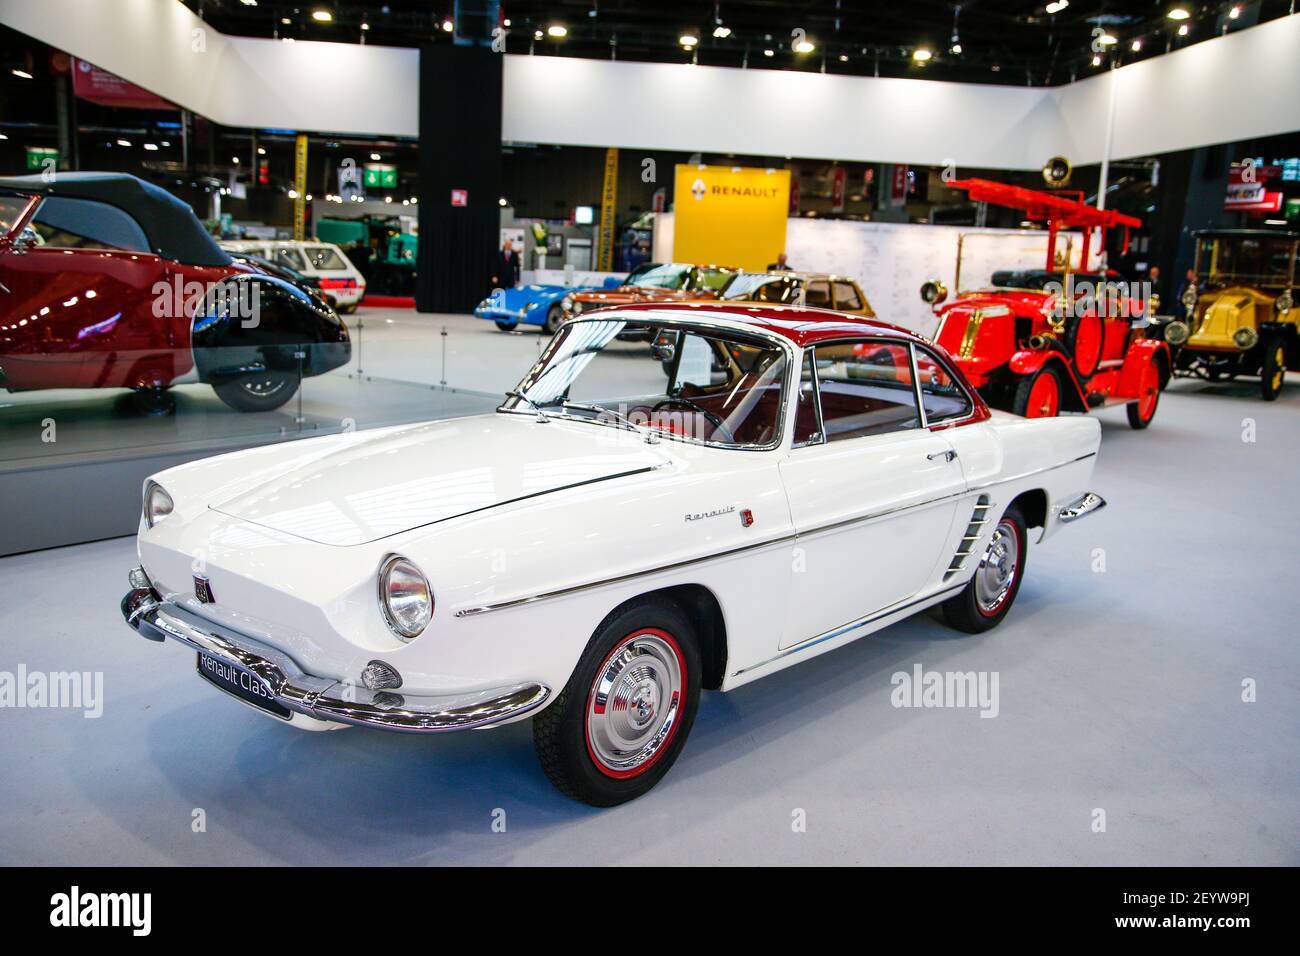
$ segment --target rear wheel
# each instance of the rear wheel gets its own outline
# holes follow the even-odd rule
[[[1132,428],[1140,430],[1148,427],[1155,415],[1159,402],[1161,387],[1161,369],[1157,359],[1148,362],[1141,376],[1138,399],[1126,405],[1127,418]]]
[[[506,332],[512,332],[517,326],[517,322],[501,321],[499,320],[495,322],[496,327],[501,331]]]
[[[968,633],[981,633],[994,627],[1006,616],[1018,593],[1027,558],[1028,541],[1024,519],[1014,504],[1000,518],[973,576],[961,592],[941,605],[945,621],[952,627]]]
[[[1049,365],[1042,368],[1032,376],[1021,381],[1017,388],[1013,404],[1013,412],[1026,418],[1055,417],[1060,412],[1061,392],[1060,377],[1058,371]]]
[[[563,310],[559,304],[554,304],[548,310],[544,330],[548,334],[554,334],[563,323],[564,319]]]
[[[534,742],[539,761],[551,782],[566,795],[595,806],[614,806],[646,793],[665,775],[681,751],[697,711],[701,685],[700,655],[691,625],[675,606],[660,601],[635,604],[610,616],[598,627],[559,698],[533,720]]]
[[[1286,365],[1285,343],[1279,336],[1267,346],[1261,370],[1261,394],[1263,399],[1267,401],[1274,401],[1281,392],[1285,377]]]
[[[276,409],[288,402],[297,389],[297,376],[288,373],[267,371],[240,377],[234,380],[213,385],[214,390],[220,399],[233,409],[243,412],[262,412]]]
[[[1100,361],[1104,339],[1104,329],[1102,320],[1097,314],[1090,314],[1071,319],[1065,335],[1065,344],[1072,357],[1072,362],[1081,380],[1085,380],[1095,372]]]

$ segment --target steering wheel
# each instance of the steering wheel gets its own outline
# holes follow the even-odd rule
[[[691,400],[681,396],[671,396],[655,404],[651,411],[651,415],[666,407],[675,406],[685,407],[702,415],[714,426],[715,430],[722,433],[728,442],[738,444],[737,439],[722,419],[710,411],[700,406]]]

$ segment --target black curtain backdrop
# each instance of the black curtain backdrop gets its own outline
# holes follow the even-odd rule
[[[490,292],[493,261],[499,247],[501,176],[502,58],[486,46],[437,45],[421,46],[419,96],[420,191],[416,305],[420,312],[469,312]],[[452,206],[452,190],[467,190],[467,206]]]

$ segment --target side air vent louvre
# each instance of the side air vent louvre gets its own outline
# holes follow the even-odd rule
[[[983,535],[985,525],[989,522],[988,515],[992,508],[988,495],[980,495],[977,501],[968,525],[947,570],[944,575],[945,582],[963,570],[968,559],[974,550],[977,543]]]

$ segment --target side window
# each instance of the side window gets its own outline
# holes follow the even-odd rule
[[[138,223],[127,213],[107,203],[85,199],[51,196],[44,199],[32,220],[32,226],[39,236],[42,245],[57,248],[100,249],[147,253],[151,251],[147,237]]]
[[[807,284],[806,301],[807,307],[826,308],[831,308],[829,283],[825,281],[814,281]]]
[[[814,351],[819,388],[822,424],[827,441],[837,441],[919,427],[920,421],[912,379],[908,345],[879,341],[865,341],[816,347]]]
[[[971,401],[946,368],[929,351],[918,347],[916,351],[917,370],[927,422],[931,424],[949,419],[963,417],[971,412]]]
[[[797,407],[792,444],[796,446],[818,441],[821,437],[821,428],[813,366],[813,355],[812,350],[805,352],[797,397]]]
[[[275,247],[273,256],[273,260],[276,264],[299,271],[305,270],[306,265],[301,253],[296,247]]]
[[[852,284],[847,282],[834,282],[835,308],[842,311],[861,311],[862,307],[861,298]]]

